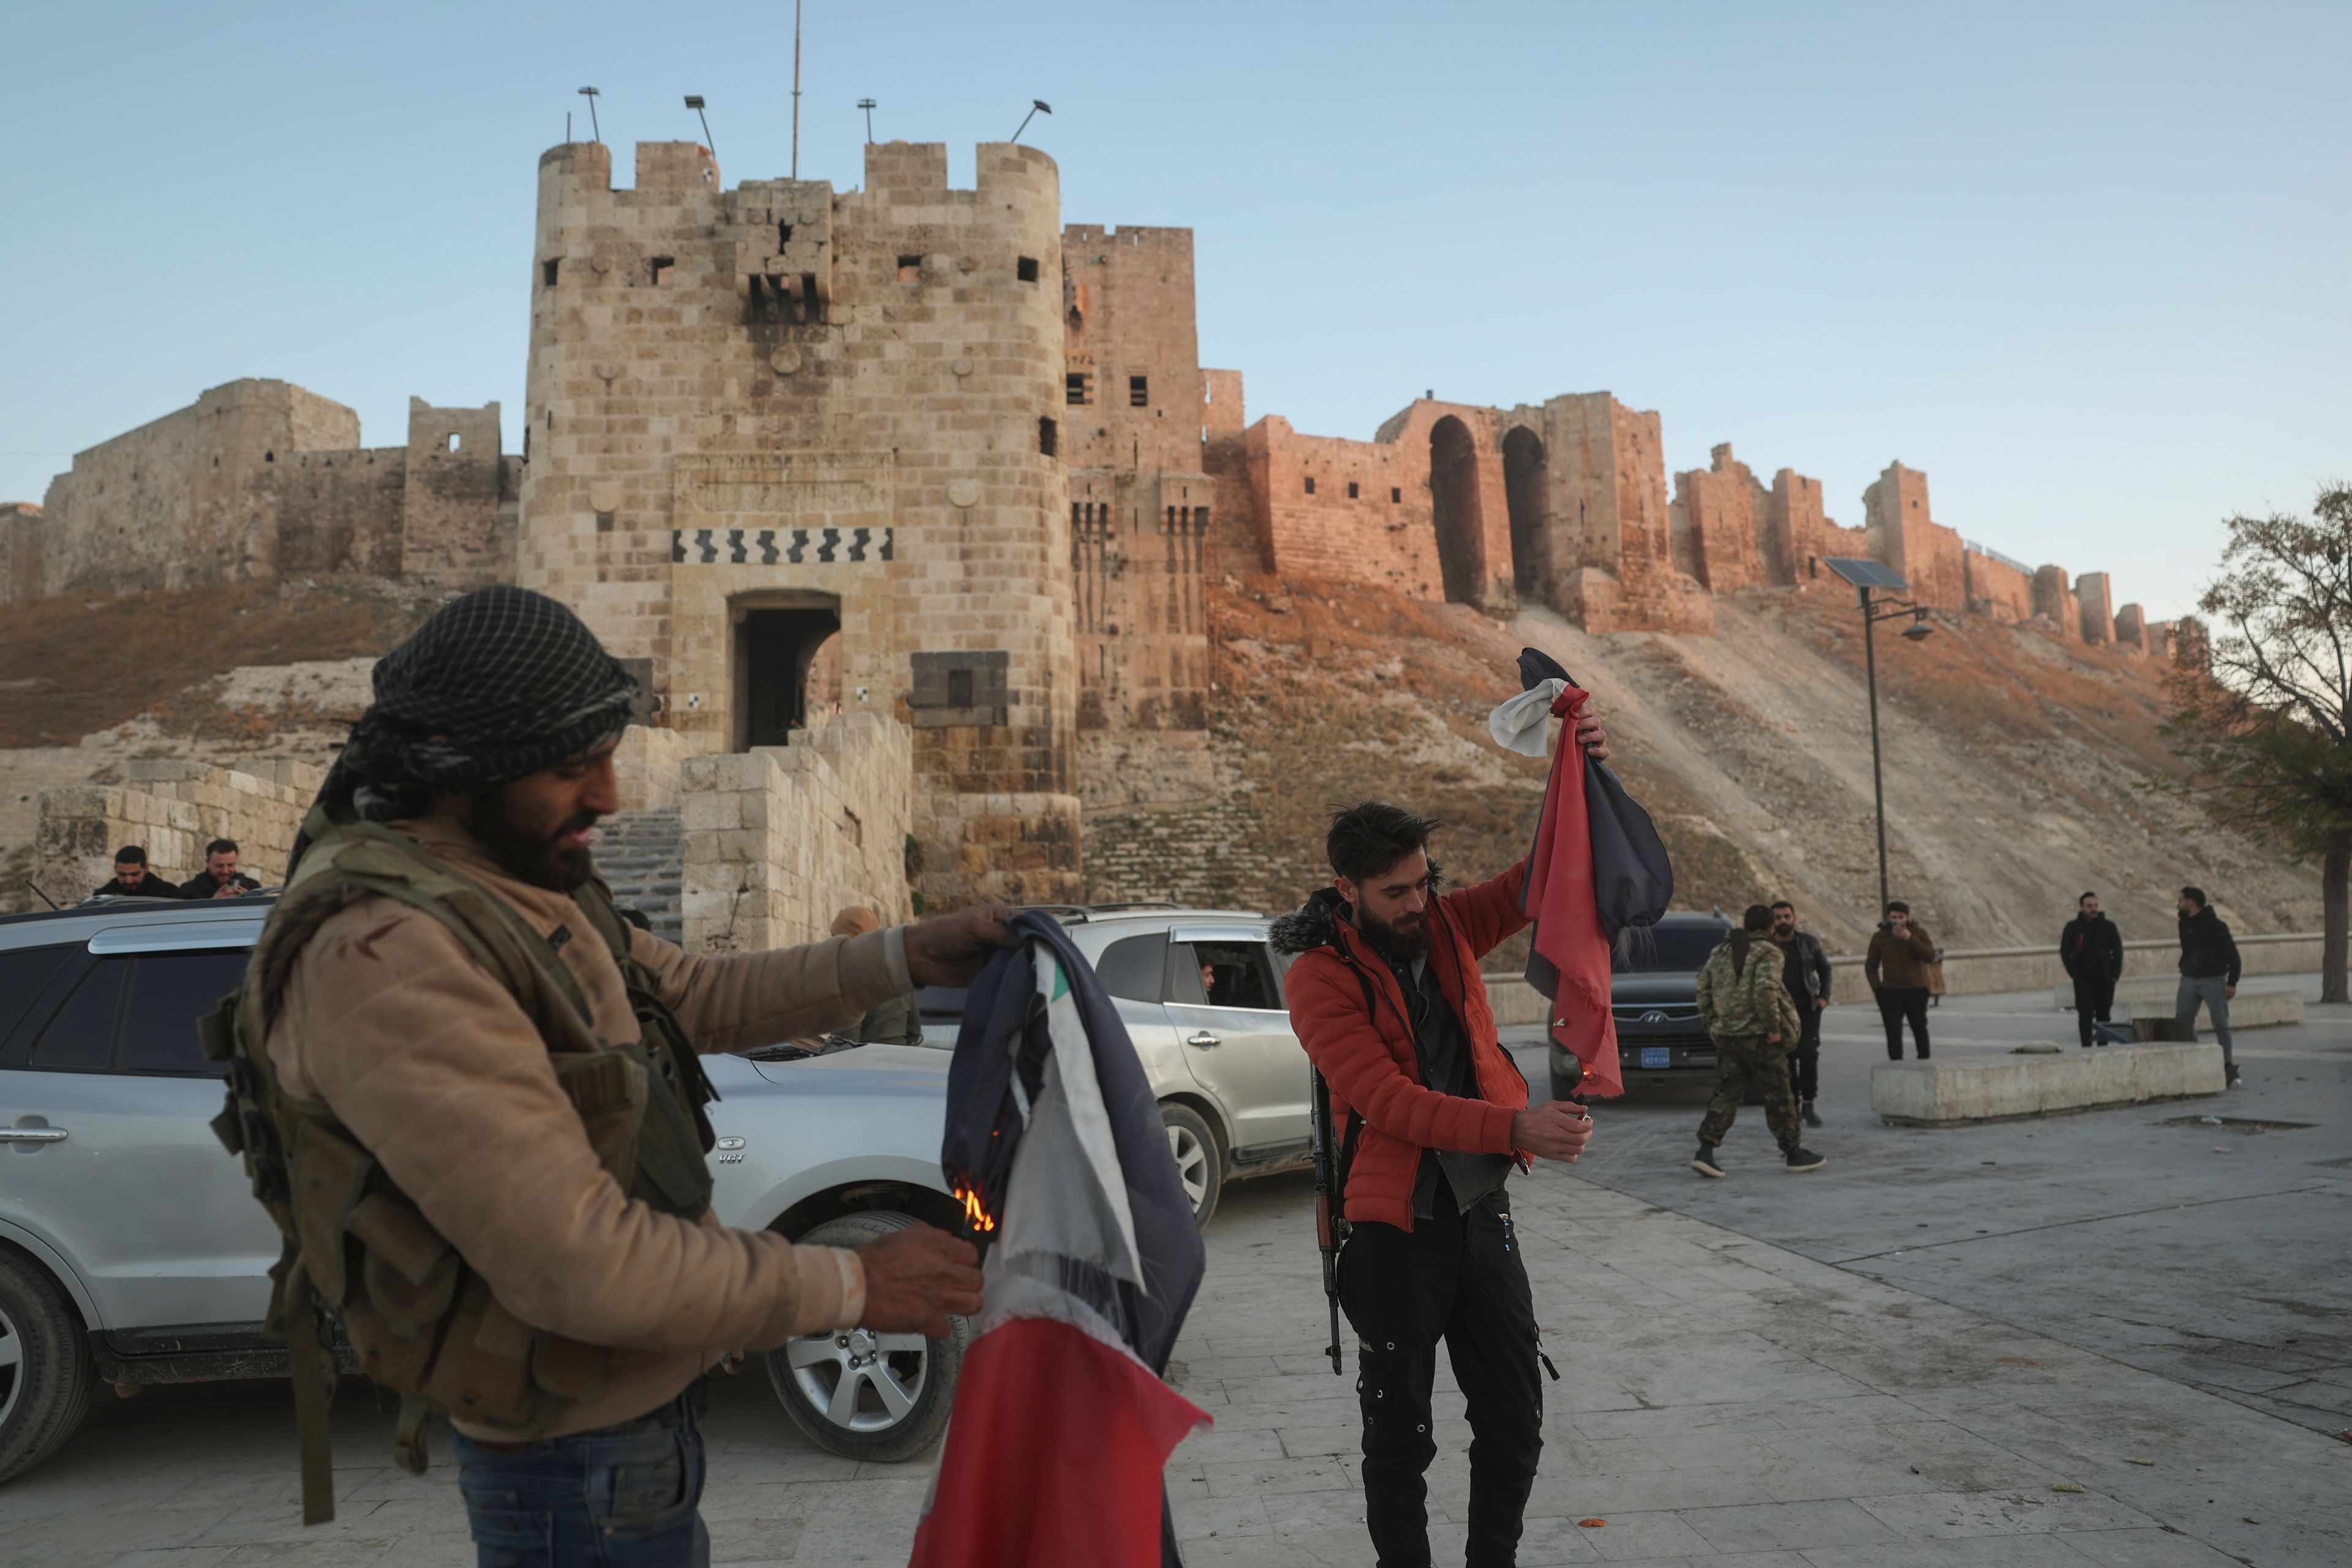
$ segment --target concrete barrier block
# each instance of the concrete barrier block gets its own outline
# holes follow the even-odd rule
[[[2217,1046],[2149,1045],[2077,1049],[2057,1056],[2000,1056],[1874,1065],[1871,1084],[1872,1110],[1883,1119],[1903,1124],[1932,1125],[2000,1120],[2222,1092],[2224,1074]]]
[[[2235,1029],[2300,1025],[2305,1019],[2305,999],[2300,991],[2273,989],[2250,990],[2242,987],[2230,1003],[2231,1028]],[[2127,980],[2118,985],[2116,1008],[2119,1020],[2143,1016],[2173,1016],[2177,1002],[2177,981],[2161,976],[2139,981]],[[2072,984],[2053,988],[2053,1003],[2063,1011],[2073,1010]]]

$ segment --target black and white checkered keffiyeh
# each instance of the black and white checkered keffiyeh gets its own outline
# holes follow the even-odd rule
[[[447,605],[376,665],[373,677],[375,700],[356,723],[322,794],[331,807],[348,804],[362,819],[384,821],[419,815],[436,795],[464,794],[517,779],[610,742],[625,728],[635,688],[633,679],[571,609],[549,596],[511,585],[476,590]]]

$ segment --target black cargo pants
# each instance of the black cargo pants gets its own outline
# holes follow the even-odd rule
[[[1444,1338],[1472,1430],[1468,1568],[1508,1568],[1513,1563],[1541,1446],[1541,1392],[1530,1288],[1510,1217],[1507,1192],[1497,1191],[1461,1215],[1441,1182],[1437,1215],[1407,1232],[1381,1223],[1357,1223],[1341,1258],[1340,1300],[1358,1339],[1367,1521],[1381,1568],[1423,1568],[1430,1563],[1424,1474],[1437,1450],[1431,1428],[1436,1342]]]

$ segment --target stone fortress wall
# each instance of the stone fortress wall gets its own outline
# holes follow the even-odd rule
[[[634,810],[682,813],[688,927],[708,944],[816,934],[834,894],[872,903],[1047,902],[1146,893],[1136,847],[1224,838],[1234,801],[1208,740],[1215,691],[1205,584],[1230,574],[1339,578],[1506,616],[1523,600],[1547,603],[1589,631],[1711,632],[1716,595],[1832,582],[1824,558],[1865,555],[1903,573],[1920,604],[2039,625],[2071,639],[2164,656],[2172,629],[2113,599],[2107,577],[2010,561],[1934,520],[1926,475],[1895,462],[1864,493],[1862,527],[1832,521],[1819,481],[1782,467],[1768,487],[1727,443],[1669,484],[1659,416],[1591,391],[1507,408],[1420,397],[1364,440],[1303,435],[1277,414],[1248,419],[1242,373],[1200,365],[1191,230],[1062,224],[1055,164],[1034,147],[982,143],[972,189],[950,188],[942,144],[869,144],[861,190],[814,180],[724,181],[710,150],[692,142],[638,144],[633,186],[614,188],[612,149],[593,141],[553,147],[540,159],[521,452],[501,456],[498,409],[412,408],[406,447],[362,448],[352,411],[284,382],[243,380],[79,456],[39,506],[0,507],[0,599],[336,573],[396,576],[452,589],[514,580],[570,603],[647,684],[650,728],[625,758]],[[834,824],[820,853],[785,842],[785,800]]]
[[[41,505],[0,508],[0,604],[76,592],[139,592],[224,583],[340,574],[400,576],[457,591],[511,577],[520,462],[499,453],[499,407],[438,408],[412,398],[406,446],[364,449],[353,410],[282,380],[244,379],[205,391],[195,403],[76,455],[70,470],[53,480]]]

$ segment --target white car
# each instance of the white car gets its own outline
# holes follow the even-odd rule
[[[1115,905],[1050,908],[1114,999],[1145,1068],[1198,1222],[1206,1226],[1225,1181],[1301,1166],[1311,1161],[1307,1058],[1292,1031],[1280,984],[1287,963],[1270,949],[1266,917],[1248,912]],[[926,1043],[951,1047],[964,1007],[964,992],[935,987],[919,994]]]
[[[208,1124],[222,1108],[222,1068],[200,1056],[194,1021],[236,984],[271,900],[252,897],[211,903],[118,899],[0,921],[0,1481],[39,1462],[71,1436],[100,1384],[136,1384],[285,1374],[284,1350],[258,1337],[280,1237],[252,1194],[240,1162],[222,1150]],[[952,1229],[962,1218],[940,1173],[948,1057],[927,1047],[867,1046],[815,1055],[783,1045],[703,1060],[720,1099],[711,1106],[716,1215],[730,1226],[774,1229],[797,1240],[852,1245],[921,1220]],[[904,1459],[927,1448],[943,1427],[965,1330],[943,1341],[856,1332],[804,1337],[764,1358],[786,1413],[824,1447],[859,1458]]]

